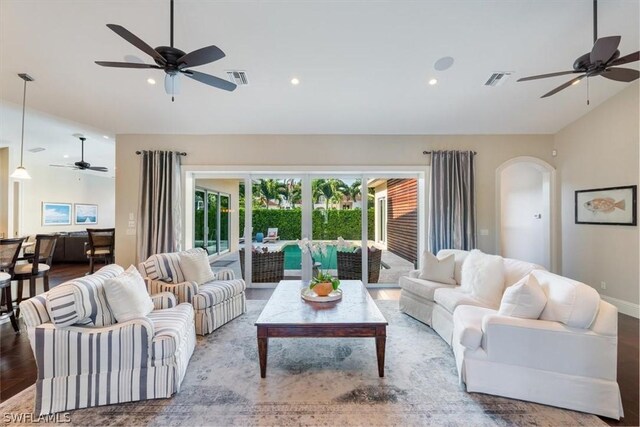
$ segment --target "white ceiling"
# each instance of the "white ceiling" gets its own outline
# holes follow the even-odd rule
[[[176,0],[175,46],[187,52],[211,44],[219,46],[228,57],[197,69],[222,77],[228,69],[246,70],[251,84],[228,94],[185,78],[182,93],[173,104],[162,88],[163,71],[102,68],[92,62],[96,60],[122,61],[129,54],[153,62],[106,27],[105,23],[119,23],[153,46],[169,44],[169,0],[1,0],[0,5],[0,99],[20,105],[23,83],[15,74],[26,71],[36,79],[29,84],[28,107],[110,134],[131,133],[211,133],[444,134],[554,133],[629,85],[599,78],[589,79],[591,106],[586,106],[586,81],[545,100],[538,97],[571,77],[561,77],[517,84],[518,77],[570,69],[575,58],[592,48],[592,0],[410,1],[222,1]],[[636,0],[600,0],[599,36],[621,34],[621,55],[640,50],[640,3]],[[482,85],[493,71],[514,71],[514,76],[501,87],[487,88]],[[451,70],[436,72],[432,64],[444,55],[456,58]],[[152,87],[145,81],[152,76],[160,83]],[[426,81],[435,76],[440,83],[430,87]],[[293,75],[301,80],[299,87],[289,83]],[[64,137],[81,130],[66,129]],[[3,128],[0,138],[8,138]]]

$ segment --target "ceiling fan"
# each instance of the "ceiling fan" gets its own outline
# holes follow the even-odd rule
[[[173,46],[173,20],[174,0],[170,1],[170,46],[159,46],[154,49],[149,45],[122,26],[115,24],[106,24],[110,29],[130,43],[153,58],[156,65],[126,62],[94,61],[99,65],[109,67],[145,69],[162,69],[165,73],[165,91],[172,96],[172,102],[175,96],[179,91],[179,78],[181,74],[207,85],[228,91],[236,90],[236,85],[224,79],[200,72],[186,69],[214,62],[226,56],[224,52],[214,45],[201,48],[187,54],[183,51]]]
[[[593,24],[594,44],[591,52],[585,54],[577,58],[573,65],[573,70],[552,73],[521,78],[517,80],[519,82],[559,76],[573,74],[582,74],[561,85],[541,96],[542,99],[551,96],[572,85],[578,83],[581,79],[590,77],[601,76],[611,80],[623,82],[630,82],[640,78],[640,73],[638,70],[626,68],[619,68],[617,66],[637,61],[640,59],[640,51],[635,52],[621,57],[618,48],[622,36],[612,36],[600,38],[597,37],[597,0],[593,0]]]
[[[108,168],[100,166],[93,166],[89,163],[84,161],[84,143],[86,139],[83,135],[74,135],[80,139],[82,148],[81,155],[81,161],[76,162],[72,164],[64,165],[49,164],[50,166],[57,167],[67,167],[78,170],[89,170],[101,172],[107,172]]]

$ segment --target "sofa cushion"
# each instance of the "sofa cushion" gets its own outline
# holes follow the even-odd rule
[[[453,332],[452,343],[458,342],[466,348],[474,350],[481,346],[483,335],[482,325],[484,316],[488,314],[495,314],[495,310],[480,307],[476,307],[465,305],[462,306],[453,313]]]
[[[530,275],[526,275],[517,283],[507,288],[503,295],[499,310],[499,314],[509,316],[530,319],[538,319],[546,303],[546,297],[544,292],[540,286],[534,279],[530,279]]]
[[[160,361],[174,357],[179,348],[182,340],[187,338],[194,321],[194,312],[192,306],[187,303],[183,303],[172,308],[152,311],[147,317],[151,320],[154,326],[154,336],[152,340],[152,352],[151,357],[153,360]],[[163,364],[167,364],[171,362],[165,360]]]
[[[462,267],[462,278],[461,289],[469,292],[475,297],[484,301],[487,307],[498,309],[504,288],[504,263],[502,257],[494,255],[489,255],[473,249],[467,257]]]
[[[198,294],[193,297],[192,303],[195,310],[201,310],[218,304],[230,299],[235,296],[240,294],[245,291],[246,286],[244,280],[237,279],[235,280],[209,282],[199,287]]]
[[[107,279],[104,284],[104,288],[109,306],[117,322],[121,323],[139,317],[146,317],[154,308],[153,302],[147,291],[145,282],[136,268],[132,265],[123,273],[113,278]]]
[[[435,290],[434,295],[434,301],[451,313],[453,313],[458,305],[469,305],[489,308],[485,302],[469,293],[464,291],[458,287],[454,288],[440,288]]]
[[[547,298],[547,302],[545,307],[540,316],[540,319],[560,322],[572,327],[587,328],[592,324],[598,312],[600,301],[600,297],[597,291],[591,287],[583,283],[542,270],[535,270],[531,275],[531,279],[536,281],[541,287]]]
[[[442,249],[436,254],[440,258],[453,254],[455,259],[454,274],[454,278],[457,284],[460,285],[462,280],[462,266],[465,260],[469,253],[469,251],[453,249]]]
[[[434,301],[434,294],[437,289],[442,288],[460,288],[455,285],[448,285],[443,283],[420,279],[407,276],[402,276],[399,280],[399,286],[404,290],[430,301]]]
[[[104,267],[92,275],[86,276],[64,283],[53,288],[46,294],[48,314],[53,324],[62,327],[77,324],[97,326],[107,326],[117,322],[108,305],[103,285],[106,280],[115,277],[124,271],[122,267],[113,264]]]
[[[152,255],[145,261],[140,264],[139,270],[143,277],[147,277],[153,280],[167,280],[172,283],[181,283],[186,280],[180,265],[180,252],[172,252]],[[193,252],[203,250],[200,248],[195,248],[184,252]]]
[[[454,276],[455,259],[454,254],[449,254],[441,257],[437,257],[428,251],[424,251],[422,258],[422,267],[419,277],[420,279],[443,283],[451,285],[455,285],[456,283]]]
[[[520,281],[523,277],[527,276],[534,270],[546,270],[545,268],[539,265],[532,263],[524,261],[508,258],[503,258],[504,266],[505,284],[505,288],[510,286]]]
[[[197,283],[199,285],[215,280],[216,276],[213,272],[209,263],[208,254],[204,249],[194,251],[186,251],[179,253],[179,259],[180,267],[184,276],[185,281],[189,281]]]

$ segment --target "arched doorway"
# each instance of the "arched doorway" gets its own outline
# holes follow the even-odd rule
[[[502,164],[496,171],[497,221],[496,227],[497,233],[497,247],[502,256],[528,261],[541,265],[550,270],[555,271],[555,237],[553,231],[555,227],[554,197],[555,179],[555,169],[541,159],[525,156],[512,159]]]

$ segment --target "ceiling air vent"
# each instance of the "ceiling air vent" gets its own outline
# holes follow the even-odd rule
[[[491,74],[491,75],[488,79],[484,84],[486,86],[499,86],[503,84],[509,77],[512,73],[513,72],[505,72],[499,71]]]
[[[238,86],[244,86],[249,84],[247,76],[245,71],[231,70],[232,71],[227,71],[227,73],[229,81],[233,82],[234,83]]]
[[[45,151],[45,148],[41,147],[37,147],[26,150],[32,153],[36,153],[38,152]]]

